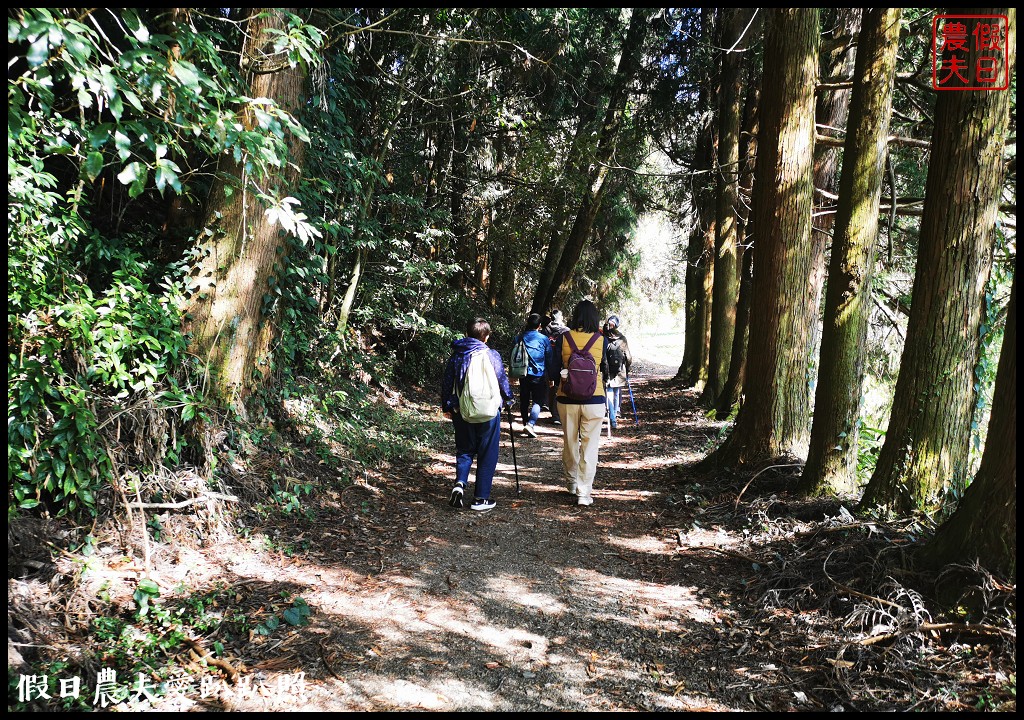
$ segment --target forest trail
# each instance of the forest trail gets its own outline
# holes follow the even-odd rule
[[[640,425],[625,402],[615,437],[603,436],[592,507],[579,507],[560,484],[561,431],[543,412],[536,438],[526,438],[515,420],[518,494],[506,417],[492,512],[455,511],[447,502],[454,475],[453,441],[405,464],[364,469],[354,480],[315,453],[293,450],[249,464],[249,474],[276,472],[295,482],[315,479],[318,491],[302,499],[302,512],[248,514],[238,532],[213,523],[192,546],[184,536],[150,541],[146,559],[167,607],[195,612],[197,597],[217,619],[208,635],[190,640],[195,658],[176,648],[169,651],[165,669],[184,673],[180,691],[127,702],[131,710],[192,711],[713,711],[958,710],[1015,706],[1015,635],[976,624],[968,635],[920,631],[932,618],[903,563],[903,551],[918,530],[855,519],[838,500],[806,500],[791,493],[797,468],[695,476],[692,464],[706,454],[725,424],[707,419],[693,392],[673,382],[674,368],[636,362],[631,382]],[[92,613],[56,606],[41,583],[26,580],[9,593],[9,616],[36,630],[34,639],[73,654],[103,641],[91,632],[77,637],[46,637],[63,611],[69,619]],[[78,588],[85,599],[105,594],[128,615],[140,565],[117,568],[110,538],[97,549],[111,564]],[[445,424],[431,395],[400,401],[421,416]],[[989,594],[995,614],[1015,613],[1013,591]]]
[[[430,464],[415,476],[393,480],[408,487],[388,489],[372,554],[349,551],[361,517],[341,517],[306,554],[266,566],[255,553],[240,557],[228,547],[223,558],[231,574],[268,603],[281,589],[300,594],[312,609],[309,627],[293,629],[276,644],[256,637],[244,665],[265,688],[263,694],[226,686],[222,696],[205,701],[227,710],[375,711],[413,709],[439,711],[736,710],[720,685],[748,686],[734,666],[748,662],[722,662],[715,638],[734,623],[717,565],[724,557],[706,549],[736,542],[719,528],[693,528],[683,536],[665,517],[686,504],[672,466],[694,460],[707,440],[708,421],[699,413],[680,414],[680,392],[670,389],[671,368],[638,362],[631,382],[640,425],[625,408],[615,437],[603,436],[592,507],[578,507],[560,484],[561,431],[543,412],[536,439],[523,436],[517,419],[515,443],[521,493],[517,496],[507,418],[494,488],[497,509],[483,514],[449,508],[447,500],[454,472],[450,448],[438,448]],[[303,692],[289,680],[304,671]],[[360,487],[359,498],[375,498],[375,490]]]

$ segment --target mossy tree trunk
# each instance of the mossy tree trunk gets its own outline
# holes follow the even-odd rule
[[[708,378],[702,393],[702,403],[709,407],[714,405],[724,388],[729,372],[736,322],[736,305],[740,286],[739,249],[737,228],[738,185],[740,170],[740,134],[742,115],[743,60],[751,11],[743,8],[734,8],[727,11],[726,25],[722,38],[723,55],[721,63],[719,105],[715,220],[714,273],[708,367]]]
[[[732,409],[740,400],[744,381],[749,330],[749,324],[753,294],[753,273],[754,248],[749,246],[743,252],[739,279],[740,283],[739,297],[736,310],[736,328],[733,340],[729,374],[723,391],[718,397],[715,408],[717,417],[728,416]]]
[[[713,109],[717,102],[718,69],[712,67],[700,81],[698,106],[706,111],[700,127],[690,193],[694,219],[687,250],[687,265],[685,278],[686,304],[683,358],[676,377],[687,387],[702,389],[707,379],[711,322],[715,225],[714,210],[714,184],[712,174],[717,145],[717,127],[713,120]],[[708,46],[717,43],[716,23],[717,11],[713,8],[701,8],[701,36]]]
[[[927,565],[940,566],[952,563],[969,564],[977,560],[987,569],[1006,574],[1016,581],[1016,365],[1015,326],[1017,283],[1014,277],[994,391],[988,434],[979,470],[953,515],[938,528],[934,537],[921,550]]]
[[[816,8],[770,10],[764,24],[765,65],[760,102],[760,129],[753,205],[756,251],[745,399],[732,432],[720,448],[705,460],[704,467],[755,464],[781,456],[802,455],[806,450],[809,414],[808,361],[810,326],[816,313],[808,288],[811,266],[810,240],[813,181],[814,87],[817,76],[819,17]]]
[[[827,250],[836,216],[835,186],[839,175],[840,155],[838,148],[820,143],[815,149],[815,203],[811,238],[813,253],[810,286],[816,308],[820,308],[826,273]],[[835,12],[834,28],[822,46],[820,53],[821,77],[829,80],[851,77],[854,71],[857,37],[861,27],[863,8],[838,8]],[[838,129],[846,127],[851,91],[847,87],[819,92],[816,102],[816,132],[828,136],[835,135]],[[812,324],[811,347],[812,379],[815,374],[821,336],[821,323]]]
[[[868,8],[859,38],[850,113],[845,140],[836,225],[829,265],[815,406],[808,457],[802,480],[805,490],[812,494],[852,495],[856,490],[856,466],[858,443],[858,425],[869,313],[871,308],[870,291],[877,245],[879,204],[884,176],[894,74],[902,10],[890,8]]]
[[[741,261],[739,298],[737,302],[735,330],[728,377],[725,386],[716,403],[716,410],[719,415],[727,415],[740,402],[745,372],[749,332],[749,322],[753,291],[752,277],[754,248],[750,240],[752,226],[750,208],[756,151],[758,89],[755,82],[754,63],[749,63],[748,74],[748,92],[745,104],[740,146],[740,155],[742,166],[737,197],[737,234]]]
[[[976,398],[975,371],[978,359],[984,293],[991,267],[999,192],[1005,178],[1003,155],[1009,123],[1010,91],[946,91],[938,97],[907,335],[894,395],[892,412],[879,458],[860,504],[904,514],[916,509],[935,509],[949,490],[961,491],[966,487],[971,420]],[[1010,28],[1015,28],[1015,9],[977,10],[975,14],[1007,15]],[[1010,43],[1008,62],[1012,76],[1014,44]],[[969,39],[978,20],[966,20]]]
[[[707,380],[711,326],[712,294],[714,275],[714,251],[715,221],[713,211],[714,191],[705,185],[698,188],[695,197],[697,219],[691,234],[688,250],[688,260],[686,281],[688,313],[685,330],[683,363],[680,368],[681,378],[687,387],[702,389]],[[697,168],[706,168],[709,174],[713,163],[714,131],[709,127],[701,145]]]
[[[203,284],[187,310],[190,317],[188,327],[193,336],[190,350],[205,367],[211,393],[221,401],[244,413],[242,402],[257,382],[268,374],[271,366],[270,345],[277,332],[274,322],[267,316],[267,299],[287,250],[281,226],[269,220],[254,197],[243,161],[225,160],[220,169],[220,176],[231,180],[218,182],[211,195],[208,225],[215,235],[203,246],[198,276]],[[284,53],[269,55],[264,51],[274,43],[267,30],[288,30],[284,12],[299,12],[295,9],[253,9],[248,19],[242,54],[242,69],[250,78],[251,96],[269,98],[294,115],[299,110],[306,80],[300,66],[290,67]],[[284,196],[293,192],[305,154],[305,144],[292,135],[288,139],[289,161],[275,177],[265,179],[265,186],[271,195]],[[255,123],[255,117],[246,117],[241,121]]]
[[[550,239],[531,305],[531,312],[546,314],[556,309],[550,306],[550,290],[558,263],[561,257],[567,237],[566,227],[571,213],[569,193],[568,189],[563,185],[558,189],[563,199],[559,204],[551,225]],[[587,134],[593,130],[592,124],[596,122],[595,95],[591,93],[581,99],[577,107],[578,118],[573,139],[566,151],[561,178],[570,178],[575,175],[580,164],[584,159],[584,150]]]

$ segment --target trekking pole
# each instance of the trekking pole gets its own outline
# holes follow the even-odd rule
[[[627,387],[629,394],[636,424],[638,426],[640,425],[631,388],[629,381],[629,376],[627,371],[626,377],[627,383]]]
[[[517,497],[521,495],[520,484],[516,456],[514,438],[514,430],[512,420],[512,415],[511,408],[508,409],[508,418],[510,429],[510,435],[512,454],[515,472]]]

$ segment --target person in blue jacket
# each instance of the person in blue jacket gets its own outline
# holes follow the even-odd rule
[[[543,319],[539,313],[532,313],[527,317],[522,334],[515,338],[514,344],[518,343],[521,337],[526,347],[528,358],[528,367],[526,376],[520,378],[520,408],[525,435],[537,438],[535,427],[543,404],[547,402],[549,383],[547,368],[551,366],[553,347],[548,337],[540,331]]]
[[[499,455],[500,439],[501,406],[491,420],[479,423],[467,422],[461,418],[458,392],[462,388],[472,357],[479,352],[487,353],[497,379],[503,406],[511,406],[513,395],[500,353],[486,346],[491,333],[489,321],[475,317],[467,326],[466,336],[453,342],[451,355],[445,367],[441,385],[441,408],[444,415],[453,421],[456,447],[456,482],[450,494],[449,504],[458,509],[464,508],[464,494],[468,484],[470,470],[475,456],[477,464],[472,510],[485,511],[493,509],[496,503],[489,497]]]

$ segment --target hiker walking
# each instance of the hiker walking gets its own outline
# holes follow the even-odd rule
[[[554,347],[559,338],[568,328],[564,323],[563,315],[560,310],[554,309],[542,331],[546,334]],[[557,397],[557,392],[560,379],[557,374],[549,367],[548,377],[549,381],[548,407],[551,413],[552,421],[556,426],[561,424],[558,412]]]
[[[526,320],[523,331],[514,341],[513,361],[510,365],[510,373],[519,376],[520,398],[520,408],[524,434],[536,439],[537,435],[535,428],[543,404],[547,404],[549,384],[547,370],[552,361],[553,346],[549,338],[540,331],[542,319],[538,313],[531,313]],[[518,369],[512,369],[517,362],[523,364]]]
[[[620,318],[615,315],[610,315],[604,325],[603,332],[607,343],[606,360],[607,374],[604,376],[609,423],[612,430],[617,429],[617,420],[619,413],[622,388],[626,387],[628,382],[628,373],[632,364],[632,357],[627,340],[620,330]]]
[[[578,505],[587,506],[592,505],[592,490],[597,467],[602,421],[605,414],[606,400],[602,377],[607,371],[604,366],[606,342],[600,331],[600,315],[595,305],[590,300],[583,300],[575,307],[569,329],[560,336],[555,349],[555,363],[560,379],[557,397],[559,415],[562,420],[564,438],[562,458],[565,487],[575,496]]]
[[[511,405],[513,396],[500,354],[486,346],[492,330],[484,318],[475,318],[468,324],[465,337],[453,342],[452,353],[445,367],[441,387],[441,408],[444,415],[453,421],[456,447],[456,482],[450,494],[449,504],[458,509],[464,508],[464,495],[468,485],[470,469],[475,457],[477,464],[471,510],[484,511],[494,509],[495,503],[490,497],[492,482],[499,455],[501,411],[503,404]]]

